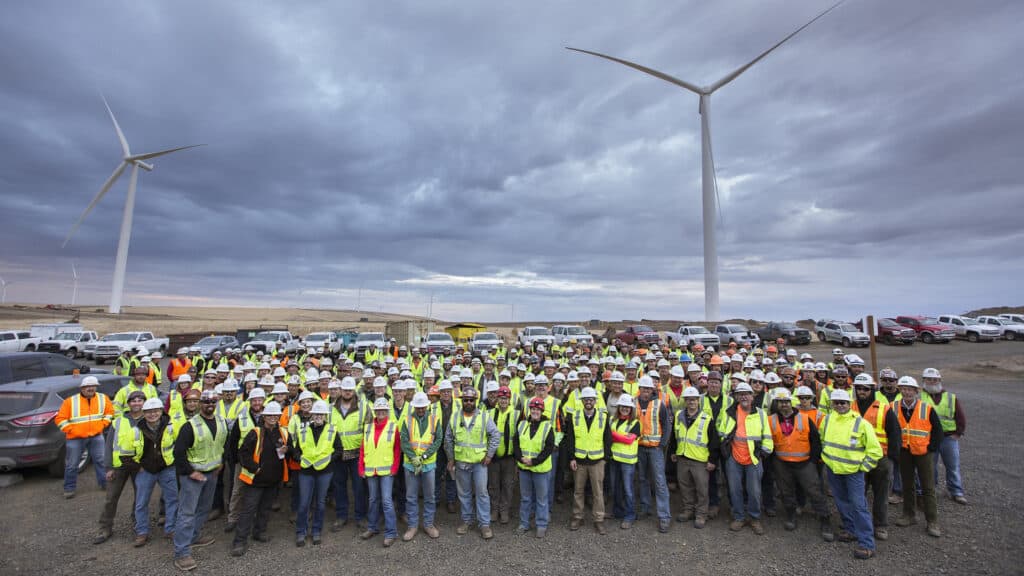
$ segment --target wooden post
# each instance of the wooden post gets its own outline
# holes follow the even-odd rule
[[[870,355],[871,365],[871,372],[876,380],[878,376],[876,349],[875,326],[875,322],[873,314],[866,317],[867,330],[866,331],[869,336]]]

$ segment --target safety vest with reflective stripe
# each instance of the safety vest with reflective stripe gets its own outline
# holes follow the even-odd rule
[[[256,426],[256,420],[252,415],[249,408],[244,408],[238,415],[236,423],[239,429],[239,441],[238,446],[240,447],[248,433]]]
[[[105,415],[108,399],[104,393],[97,392],[94,397],[97,399],[96,413],[88,414],[83,414],[82,405],[83,399],[88,404],[92,403],[82,397],[81,394],[77,394],[69,399],[70,405],[70,417],[62,421],[58,424],[58,428],[63,432],[67,433],[74,429],[74,426],[93,422],[112,421],[112,416]],[[97,434],[102,432],[102,427],[96,426]]]
[[[175,442],[177,438],[181,428],[189,419],[184,416],[184,411],[170,415],[170,420],[164,430],[161,446],[161,450],[164,460],[167,465],[173,464],[174,460],[173,451]]]
[[[334,440],[337,434],[336,429],[330,424],[326,424],[322,428],[318,439],[314,438],[311,425],[303,427],[299,435],[299,440],[298,444],[301,451],[300,467],[304,469],[311,468],[318,471],[325,469],[330,463],[334,448]]]
[[[778,414],[773,414],[770,419],[770,424],[773,441],[774,454],[779,460],[789,462],[803,462],[809,460],[811,454],[810,433],[811,422],[805,414],[796,411],[794,418],[793,427],[789,435],[783,434]]]
[[[538,427],[536,435],[530,437],[530,422],[526,420],[519,422],[518,431],[520,450],[523,456],[536,459],[542,450],[548,436],[551,432],[552,427],[550,421],[542,421]],[[551,457],[547,457],[543,462],[531,466],[527,466],[521,463],[517,463],[518,467],[523,470],[535,473],[544,473],[550,471],[552,467]]]
[[[488,413],[480,410],[475,411],[469,423],[465,423],[465,415],[461,411],[453,413],[450,420],[450,426],[454,443],[454,454],[456,462],[469,463],[475,464],[483,461],[487,452],[487,445],[486,424],[489,419]]]
[[[264,437],[264,428],[254,428],[257,435],[257,439],[255,444],[253,460],[259,466],[262,452],[262,445]],[[245,468],[240,466],[241,470],[238,479],[245,483],[251,485],[255,476],[260,471],[254,472],[250,472]],[[287,431],[283,427],[278,427],[279,434],[281,439],[282,445],[287,445],[288,437]],[[289,470],[287,466],[282,466],[283,472],[282,482],[287,482],[289,479]],[[243,441],[248,433],[242,436]]]
[[[927,455],[930,437],[933,432],[930,417],[932,406],[918,399],[912,410],[910,420],[905,419],[901,404],[894,405],[893,409],[897,414],[902,433],[902,447],[909,450],[913,456]]]
[[[582,460],[598,461],[604,459],[604,438],[605,428],[607,424],[608,416],[606,411],[596,410],[589,427],[586,422],[586,417],[582,408],[573,415],[573,426],[575,450],[574,455],[575,459]]]
[[[151,384],[136,385],[134,381],[130,381],[116,393],[113,402],[115,415],[119,415],[124,412],[128,412],[127,399],[128,395],[136,391],[143,392],[146,399],[154,398],[158,397],[157,389]]]
[[[338,431],[341,437],[343,450],[357,450],[361,445],[364,426],[365,407],[362,399],[355,400],[355,405],[344,416],[336,407],[332,407],[332,424]]]
[[[956,402],[956,398],[955,394],[943,390],[941,394],[939,403],[936,404],[929,393],[925,392],[921,394],[921,401],[932,406],[939,418],[941,425],[943,431],[948,433],[956,430],[955,412]]]
[[[662,404],[661,400],[653,397],[648,403],[646,408],[638,407],[640,424],[641,424],[641,433],[639,442],[641,446],[649,447],[658,446],[661,440],[663,432],[661,428],[660,412]]]
[[[734,436],[733,442],[746,442],[752,465],[757,465],[759,460],[755,444],[759,442],[762,450],[770,453],[775,449],[770,428],[765,415],[765,411],[752,406],[752,411],[746,415],[745,424],[745,430],[746,436]],[[725,423],[720,429],[725,437],[737,429],[737,423],[735,418],[727,412],[724,417]]]
[[[397,427],[394,421],[390,419],[375,443],[374,436],[376,427],[372,424],[366,427],[363,444],[364,466],[365,477],[384,476],[390,475],[394,462],[394,445],[397,433]]]
[[[870,424],[866,424],[862,418],[851,411],[842,414],[832,411],[823,418],[821,426],[822,462],[838,475],[845,475],[869,471],[876,467],[883,455],[881,447]]]
[[[624,464],[636,464],[638,459],[638,451],[639,443],[636,441],[630,444],[619,442],[613,440],[611,447],[612,457],[613,460]],[[627,434],[629,430],[633,427],[635,420],[631,419],[627,420],[623,420],[619,418],[615,418],[611,425],[613,430],[622,434]]]
[[[229,405],[225,403],[225,400],[220,400],[216,406],[216,415],[225,420],[229,423],[229,426],[233,426],[244,403],[241,397],[236,395],[236,397],[233,402]]]
[[[162,373],[159,366],[156,362],[151,362],[149,365],[149,374],[147,377],[147,384],[158,386],[162,384]]]
[[[187,456],[188,461],[195,470],[202,472],[207,472],[217,469],[222,463],[223,452],[228,430],[226,421],[218,416],[215,416],[216,424],[216,435],[211,434],[201,414],[196,414],[190,421],[194,436],[193,445],[188,449]]]
[[[496,452],[495,457],[500,458],[513,455],[513,440],[512,436],[517,429],[516,426],[519,420],[520,412],[516,409],[511,407],[511,402],[509,408],[502,413],[497,407],[492,410],[492,420],[494,420],[500,434],[502,434],[502,439]]]
[[[707,462],[710,455],[708,447],[709,433],[717,433],[710,427],[712,420],[711,415],[702,410],[698,411],[698,415],[688,428],[686,424],[686,411],[684,409],[677,412],[674,428],[677,442],[676,454],[698,462]]]
[[[422,457],[434,442],[438,431],[439,423],[438,414],[428,411],[427,418],[427,424],[424,430],[420,430],[419,420],[416,417],[414,411],[409,410],[406,417],[405,428],[408,432],[409,442],[410,447],[416,455]],[[437,453],[435,452],[428,459],[422,460],[422,464],[432,464],[436,462]]]
[[[141,460],[143,445],[141,433],[137,427],[132,425],[131,420],[126,416],[118,416],[113,421],[112,425],[114,437],[112,451],[112,461],[114,469],[122,467],[122,458],[133,459],[137,462]]]
[[[717,414],[715,414],[713,408],[710,397],[705,394],[701,396],[701,410],[712,416],[715,420],[716,428],[721,436],[724,436],[723,428],[726,424],[725,414],[729,407],[735,402],[732,397],[723,393],[719,398],[721,399],[719,409]]]
[[[887,449],[888,441],[885,429],[885,421],[886,413],[891,409],[887,401],[880,401],[876,399],[864,414],[861,415],[866,421],[874,426],[875,433],[884,453]],[[859,408],[857,402],[855,401],[851,403],[851,410],[859,413]]]

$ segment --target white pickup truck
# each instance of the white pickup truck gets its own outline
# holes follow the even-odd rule
[[[702,326],[692,325],[680,325],[675,332],[665,332],[664,337],[666,342],[688,347],[693,344],[700,344],[704,346],[720,346],[720,337]]]
[[[276,350],[284,350],[287,354],[292,354],[296,352],[300,341],[287,330],[266,330],[256,334],[251,341],[246,342],[246,346],[251,346],[256,350],[260,350],[268,354]]]
[[[301,343],[308,349],[321,349],[324,353],[335,354],[341,353],[342,343],[336,332],[315,332],[306,336]]]
[[[15,331],[0,331],[0,352],[30,352],[35,351],[43,338],[31,337],[29,331]]]
[[[86,355],[86,346],[90,344],[94,346],[99,337],[95,331],[79,331],[77,332],[64,332],[57,335],[53,338],[41,342],[37,347],[37,351],[55,353],[64,355],[73,359]]]
[[[157,338],[150,332],[123,332],[105,335],[97,343],[92,353],[92,358],[100,365],[107,361],[114,360],[126,350],[137,351],[143,347],[150,353],[159,350],[166,355],[169,342],[169,338]]]

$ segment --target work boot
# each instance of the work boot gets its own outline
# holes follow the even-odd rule
[[[874,532],[874,536],[876,540],[882,541],[886,541],[888,538],[888,533],[886,527],[875,527]]]
[[[76,492],[72,491],[67,491],[69,492],[64,492],[63,495],[64,499],[70,499],[74,498]]]
[[[694,520],[693,525],[695,529],[702,529],[706,526],[706,521],[705,517],[701,516],[697,516]]]
[[[306,541],[305,537],[303,536],[301,537],[297,537],[295,542],[295,546],[298,547],[305,547]]]
[[[218,509],[219,508],[214,508],[208,515],[207,521],[213,521],[219,518],[222,514],[222,510]]]
[[[435,526],[431,525],[424,528],[424,530],[429,537],[435,539],[439,537],[439,530]]]
[[[888,503],[892,505],[902,504],[903,498],[901,495],[893,493],[888,498]]]
[[[927,525],[927,531],[928,535],[936,538],[941,537],[942,533],[940,528],[937,522],[928,522]]]
[[[719,512],[719,506],[710,506],[708,509],[707,519],[711,520],[716,518]]]
[[[953,501],[961,505],[967,505],[968,503],[967,499],[962,495],[952,496]]]
[[[845,529],[840,529],[838,536],[838,540],[841,542],[851,542],[856,540],[856,537],[851,533]]]
[[[317,546],[321,545],[322,541],[321,536],[320,534],[313,534],[312,537],[312,544],[316,546]]]
[[[787,531],[792,531],[796,529],[796,514],[795,510],[791,509],[786,509],[785,514],[784,529]]]
[[[741,531],[746,524],[744,520],[732,520],[729,525],[729,530],[735,532]]]
[[[895,521],[895,525],[901,527],[908,527],[917,524],[916,516],[912,516],[902,515]]]
[[[480,529],[482,538],[485,540],[489,540],[493,538],[493,532],[490,526],[482,526]]]
[[[623,530],[628,530],[632,528],[633,522],[629,520],[623,520],[620,524],[620,529]]]
[[[96,545],[101,544],[107,541],[111,536],[111,531],[103,529],[105,530],[101,530],[93,540],[93,544]]]
[[[823,540],[827,542],[833,542],[835,539],[835,537],[829,517],[825,516],[820,518],[820,530]]]
[[[457,535],[464,535],[468,533],[469,528],[468,524],[464,522],[461,522],[457,525],[456,532]]]
[[[759,519],[755,519],[751,521],[751,525],[753,532],[757,535],[764,535],[765,531],[764,527]]]
[[[536,538],[541,539],[545,538],[546,532],[546,528],[542,528],[538,527],[536,530]]]
[[[191,544],[191,548],[200,548],[209,546],[216,542],[215,538],[211,536],[205,536],[201,537]]]
[[[529,531],[529,527],[520,525],[516,528],[515,533],[518,537],[524,535]]]
[[[141,534],[136,536],[133,542],[133,547],[138,548],[144,546],[149,540],[148,534]]]
[[[244,555],[246,551],[246,547],[244,543],[240,543],[240,544],[233,546],[231,550],[231,556],[236,557],[240,557]]]
[[[271,510],[275,512],[280,511],[281,507],[280,503],[276,501],[274,502],[273,502],[271,506]]]
[[[771,517],[776,517],[777,513],[777,511],[775,507],[767,507],[765,511],[766,516]]]
[[[336,519],[332,524],[330,530],[335,533],[341,531],[343,527],[347,525],[348,519]]]
[[[571,521],[570,525],[570,529],[571,531],[575,531],[579,529],[582,523],[582,519],[573,518]]]
[[[383,542],[383,546],[384,548],[388,548],[392,546],[395,542],[395,538],[385,538]]]
[[[360,539],[365,540],[371,539],[377,535],[377,532],[373,530],[367,529],[360,534]]]
[[[412,541],[416,535],[418,531],[418,527],[409,527],[402,536],[402,540],[406,542]]]
[[[670,521],[666,519],[664,520],[659,520],[658,529],[659,533],[668,533],[670,526]]]
[[[605,525],[603,521],[598,521],[600,522],[595,522],[595,528],[599,535],[606,535],[607,531]]]
[[[193,570],[198,566],[194,559],[190,556],[174,559],[174,566],[183,571],[189,571]]]
[[[854,550],[853,554],[856,559],[866,560],[872,558],[875,554],[875,550],[864,549],[859,547]]]
[[[676,516],[676,521],[680,523],[686,522],[694,518],[694,514],[691,510],[691,512],[687,512],[681,513]]]
[[[236,523],[232,522],[227,522],[224,528],[224,532],[226,533],[230,533],[234,531],[236,527]]]
[[[266,534],[265,533],[261,533],[253,536],[253,540],[257,542],[266,543],[270,541],[270,537]]]
[[[502,511],[504,512],[499,512],[499,522],[502,524],[508,524],[510,520],[509,517],[509,513],[506,511]]]

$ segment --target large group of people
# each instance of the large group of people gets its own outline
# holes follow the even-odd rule
[[[941,462],[950,499],[966,505],[959,464],[959,441],[967,422],[959,399],[944,388],[940,371],[927,367],[919,379],[884,368],[875,379],[859,356],[836,348],[826,360],[775,344],[757,347],[645,346],[604,341],[590,345],[499,347],[477,357],[461,350],[450,356],[434,356],[395,343],[363,353],[235,349],[207,356],[183,347],[166,364],[144,352],[125,355],[116,367],[132,379],[111,399],[98,392],[96,377],[83,376],[79,394],[66,399],[55,421],[68,438],[64,498],[76,494],[78,457],[88,449],[106,497],[94,543],[110,540],[118,503],[126,485],[134,488],[134,546],[147,545],[154,524],[173,542],[175,566],[184,571],[197,567],[191,551],[215,542],[207,522],[223,517],[233,556],[244,556],[251,542],[266,542],[273,512],[288,505],[297,546],[320,545],[325,534],[355,523],[364,541],[381,537],[386,548],[400,539],[439,538],[438,506],[455,516],[455,534],[476,530],[485,541],[494,537],[492,523],[519,522],[515,533],[545,538],[555,502],[571,499],[568,529],[576,532],[590,520],[596,534],[607,534],[609,520],[625,531],[650,515],[658,532],[669,532],[673,521],[671,491],[679,494],[674,520],[701,530],[720,513],[722,492],[728,496],[729,530],[765,534],[762,516],[783,515],[784,530],[795,530],[803,511],[813,515],[824,541],[852,542],[855,558],[872,558],[878,541],[888,539],[888,505],[903,505],[896,526],[914,526],[922,509],[928,535],[941,537],[936,500]],[[159,485],[159,517],[153,523],[150,499]]]

